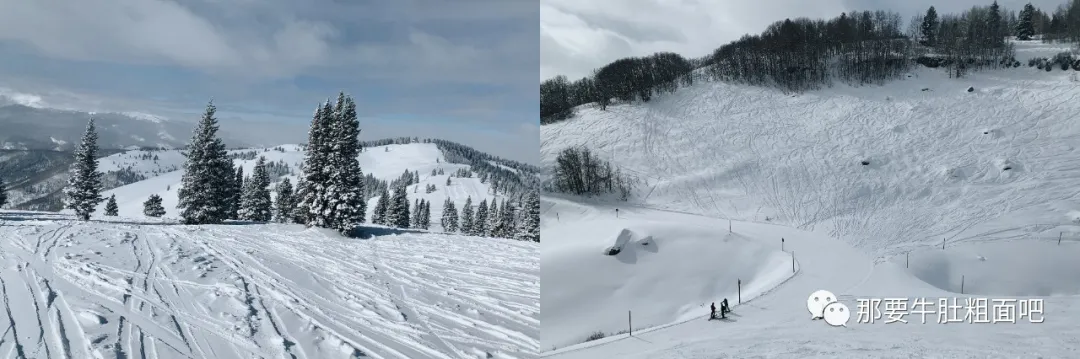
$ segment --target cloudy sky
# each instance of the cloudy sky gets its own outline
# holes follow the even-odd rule
[[[534,0],[369,0],[0,0],[0,95],[12,101],[42,106],[90,111],[137,111],[179,120],[194,120],[212,96],[224,125],[242,123],[266,128],[280,124],[292,126],[286,133],[301,141],[316,104],[343,89],[357,99],[364,139],[404,136],[437,137],[464,143],[497,155],[534,163],[538,155],[539,141],[536,73],[539,63],[539,10]]]
[[[888,10],[898,12],[906,20],[934,5],[939,14],[958,12],[976,5],[989,5],[993,0],[903,0],[759,0],[745,1],[723,0],[540,0],[540,75],[542,80],[562,74],[574,80],[587,75],[593,70],[619,58],[645,55],[660,51],[672,51],[688,57],[700,57],[708,54],[721,45],[737,39],[746,33],[760,33],[771,23],[788,18],[804,17],[815,18],[832,18],[843,12],[857,10]],[[1029,2],[1045,11],[1051,11],[1066,0],[998,0],[999,5],[1006,9],[1017,11]]]

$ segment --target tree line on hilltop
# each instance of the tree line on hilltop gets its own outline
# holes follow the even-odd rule
[[[1080,0],[1071,0],[1049,13],[1028,4],[1018,11],[1002,9],[996,2],[985,6],[976,6],[957,14],[938,14],[934,7],[910,19],[905,27],[901,14],[884,11],[854,11],[826,20],[805,18],[787,19],[773,23],[760,34],[750,34],[720,47],[704,59],[688,59],[674,53],[662,52],[647,56],[618,59],[594,71],[591,75],[572,81],[562,75],[543,81],[540,86],[541,124],[548,124],[571,118],[575,106],[594,103],[602,110],[614,102],[647,102],[659,94],[670,93],[699,81],[721,81],[763,86],[774,86],[786,91],[797,92],[831,86],[836,81],[854,85],[879,84],[902,76],[917,64],[946,69],[952,77],[961,77],[972,71],[986,68],[1017,67],[1021,65],[1014,57],[1014,48],[1004,38],[1012,36],[1024,41],[1038,37],[1045,42],[1080,42]],[[1080,58],[1065,54],[1041,61],[1080,71]],[[1050,71],[1036,60],[1028,64]]]

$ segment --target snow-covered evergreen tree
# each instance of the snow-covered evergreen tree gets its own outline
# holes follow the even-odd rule
[[[451,184],[451,177],[450,179],[449,175],[446,181],[446,186],[450,186]]]
[[[305,180],[303,176],[302,176],[297,179],[297,183],[294,188],[293,199],[294,207],[292,211],[292,223],[307,224],[307,219],[308,209],[302,201],[305,195],[305,192],[307,188]]]
[[[430,229],[430,217],[431,213],[430,208],[430,201],[422,201],[422,205],[423,209],[422,211],[421,228],[426,230]]]
[[[144,215],[151,217],[160,217],[165,214],[165,210],[162,204],[162,198],[156,194],[152,194],[144,203]]]
[[[503,238],[513,238],[514,230],[514,209],[512,204],[505,200],[504,200],[501,205],[496,226],[494,230],[494,237]]]
[[[409,228],[410,221],[409,218],[409,204],[407,200],[407,195],[405,187],[399,185],[395,190],[390,200],[387,218],[388,225],[399,228]]]
[[[390,207],[390,196],[386,188],[383,188],[375,207],[372,220],[372,223],[382,225],[387,225],[390,223],[387,221],[388,215],[388,211]]]
[[[230,184],[230,191],[229,212],[227,215],[227,219],[240,219],[239,213],[242,202],[243,191],[244,187],[244,177],[243,168],[241,165],[237,165]]]
[[[97,142],[98,137],[95,127],[93,117],[88,123],[80,144],[74,154],[74,160],[70,169],[70,178],[64,190],[66,208],[72,209],[81,220],[88,220],[98,204],[103,200],[100,193],[102,187],[101,180],[102,174],[98,171],[97,154],[98,147]]]
[[[412,206],[410,218],[410,228],[419,228],[419,222],[421,218],[420,211],[422,210],[420,202],[420,199],[414,199],[414,205]]]
[[[0,178],[0,208],[2,208],[7,202],[7,193],[6,186],[2,178]]]
[[[458,223],[456,210],[453,203],[448,196],[444,202],[440,223],[444,232],[456,232]]]
[[[485,199],[478,204],[476,210],[474,222],[474,226],[473,230],[476,236],[487,236],[487,212],[488,214],[487,200]]]
[[[540,241],[539,225],[540,223],[540,205],[539,194],[536,192],[531,192],[526,196],[517,229],[517,239],[536,242]]]
[[[182,186],[178,191],[180,215],[184,224],[201,224],[220,223],[228,217],[231,194],[232,160],[228,158],[225,145],[217,135],[219,127],[216,117],[216,106],[210,101],[184,154],[186,158],[182,180]]]
[[[489,205],[487,216],[486,233],[485,235],[489,237],[497,237],[496,233],[496,229],[499,222],[500,217],[496,201],[497,200],[493,198]]]
[[[302,166],[303,187],[300,191],[302,196],[299,200],[299,207],[305,212],[301,214],[307,226],[329,227],[331,220],[329,215],[328,187],[331,183],[330,175],[332,158],[330,151],[333,145],[332,110],[328,101],[316,108],[309,131],[304,162]]]
[[[108,199],[106,205],[104,214],[107,216],[118,216],[118,206],[115,197],[115,195],[111,195]]]
[[[473,212],[471,196],[469,196],[462,207],[460,213],[461,217],[459,226],[462,234],[469,235],[475,235],[474,230],[474,214]]]
[[[343,93],[339,93],[337,103],[334,109],[331,125],[333,135],[330,149],[330,184],[327,188],[328,206],[331,210],[330,215],[330,227],[336,229],[344,233],[350,231],[357,225],[366,221],[366,199],[364,195],[364,187],[363,176],[357,157],[360,152],[359,136],[360,132],[354,100]]]
[[[273,209],[269,188],[270,181],[266,166],[265,157],[260,157],[255,166],[252,176],[246,181],[243,195],[240,215],[243,220],[262,222],[269,222],[272,218]]]
[[[294,219],[293,210],[295,206],[295,203],[292,185],[289,178],[285,178],[280,182],[278,183],[275,189],[276,194],[275,199],[275,220],[280,223],[291,223]]]

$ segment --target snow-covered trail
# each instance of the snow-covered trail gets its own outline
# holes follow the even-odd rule
[[[907,316],[908,323],[858,323],[854,314],[847,328],[830,327],[822,321],[812,321],[806,309],[806,298],[816,290],[830,290],[854,312],[858,298],[926,298],[936,304],[939,298],[981,298],[1016,299],[1008,296],[965,295],[943,291],[916,278],[890,263],[879,263],[844,241],[821,234],[773,224],[733,221],[731,230],[748,238],[785,238],[785,250],[796,254],[798,274],[774,288],[739,305],[732,297],[732,319],[726,322],[706,321],[707,313],[704,308],[700,318],[651,328],[636,328],[632,337],[623,334],[543,353],[544,358],[663,358],[848,357],[864,355],[875,357],[1029,357],[1037,356],[1076,357],[1080,352],[1080,330],[1072,319],[1080,315],[1075,296],[1044,297],[1045,322],[1036,324],[1021,319],[1017,323],[977,324],[960,323],[938,324],[936,314],[927,315],[927,324],[919,323],[917,317]],[[550,209],[542,216],[549,226],[570,221],[593,221],[602,216],[613,217],[615,205],[619,208],[620,218],[630,223],[643,220],[659,220],[694,225],[712,225],[720,232],[727,232],[728,221],[704,216],[614,204],[572,202],[555,197],[545,197],[542,209]],[[555,210],[564,211],[555,223]],[[559,283],[551,283],[553,291]]]
[[[0,296],[0,328],[0,358],[395,358],[534,357],[539,345],[539,246],[535,243],[429,234],[402,233],[365,240],[348,240],[321,230],[278,224],[191,226],[141,220],[75,221],[66,215],[0,211]]]

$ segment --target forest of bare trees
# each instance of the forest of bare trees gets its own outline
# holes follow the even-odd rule
[[[541,124],[548,124],[572,117],[574,107],[594,102],[602,111],[613,102],[650,101],[655,95],[673,92],[696,81],[707,80],[776,87],[786,91],[797,92],[827,87],[837,82],[855,85],[879,84],[901,77],[916,65],[944,69],[953,77],[963,77],[969,72],[987,68],[1018,67],[1022,64],[1015,59],[1013,46],[1005,38],[1013,36],[1022,40],[1040,38],[1046,42],[1080,42],[1080,0],[1070,0],[1049,13],[1028,4],[1018,11],[1004,9],[995,2],[985,6],[977,6],[957,14],[938,14],[933,6],[905,22],[901,14],[884,11],[860,11],[845,13],[828,20],[786,19],[772,24],[760,34],[748,35],[720,47],[704,60],[687,59],[675,53],[658,53],[650,56],[619,59],[594,71],[592,75],[573,81],[561,75],[545,81],[540,84]],[[1056,67],[1080,69],[1080,58],[1066,53],[1053,58],[1032,60],[1028,65],[1049,71]]]

